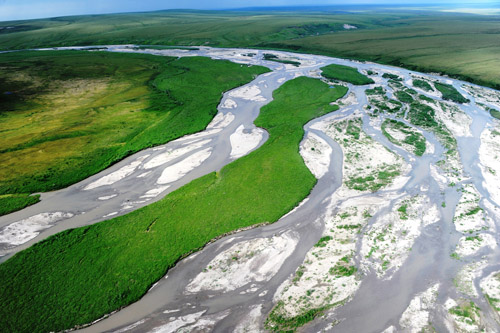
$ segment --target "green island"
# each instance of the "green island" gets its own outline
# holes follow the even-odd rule
[[[361,85],[372,84],[375,82],[366,76],[358,72],[357,68],[341,65],[332,64],[321,68],[322,72],[322,76],[328,79],[342,81],[354,84],[355,85]]]
[[[129,155],[145,148],[165,143],[181,136],[203,130],[217,113],[217,106],[224,92],[249,82],[258,75],[267,72],[267,68],[256,66],[243,66],[227,61],[218,61],[200,57],[180,59],[147,55],[103,52],[57,51],[21,52],[0,54],[0,133],[0,159],[4,161],[0,173],[0,215],[23,208],[38,201],[38,196],[29,196],[30,193],[45,192],[66,187],[98,172]]]
[[[274,92],[272,102],[263,108],[255,123],[269,132],[269,139],[260,149],[227,165],[218,172],[208,174],[167,195],[164,199],[126,215],[86,227],[65,231],[50,237],[15,255],[0,266],[0,282],[3,287],[0,291],[0,331],[60,331],[91,322],[113,311],[136,301],[181,258],[201,248],[212,239],[237,229],[263,223],[272,223],[289,211],[308,195],[316,182],[299,153],[298,148],[304,134],[303,125],[312,119],[338,109],[332,102],[345,95],[348,89],[341,86],[331,88],[320,80],[301,77],[286,83]]]
[[[434,84],[437,90],[441,92],[442,96],[443,99],[455,102],[460,104],[467,103],[470,101],[464,97],[451,85],[438,82],[435,82]]]

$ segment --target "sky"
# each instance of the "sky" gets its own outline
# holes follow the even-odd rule
[[[0,21],[53,17],[58,16],[126,12],[147,11],[169,9],[226,9],[247,7],[268,6],[325,5],[352,4],[416,4],[429,5],[457,3],[466,7],[470,7],[470,3],[498,3],[499,0],[482,0],[478,1],[470,0],[355,0],[348,1],[338,0],[319,0],[315,1],[299,0],[0,0]]]

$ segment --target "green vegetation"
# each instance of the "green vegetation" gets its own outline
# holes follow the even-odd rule
[[[370,103],[376,108],[374,114],[381,112],[396,113],[400,111],[402,107],[402,103],[398,101],[393,99],[389,99],[386,95],[386,91],[382,86],[377,86],[372,89],[365,90],[365,94],[366,94]]]
[[[337,228],[340,229],[350,230],[354,229],[358,229],[362,227],[362,225],[360,224],[357,224],[353,225],[338,225]]]
[[[478,307],[473,301],[468,301],[470,302],[465,302],[450,309],[449,308],[449,313],[459,317],[466,323],[470,325],[472,325],[476,323],[480,318],[479,313],[480,309]]]
[[[375,192],[384,187],[390,184],[394,178],[400,175],[400,173],[395,166],[385,165],[379,170],[373,172],[365,177],[354,177],[347,180],[345,184],[348,188],[353,189],[360,191],[366,191]]]
[[[419,79],[413,79],[413,86],[421,89],[425,91],[430,91],[428,92],[434,91],[434,90],[430,84],[427,81]]]
[[[0,216],[5,215],[10,213],[24,208],[35,203],[39,202],[40,195],[18,194],[13,195],[0,195]]]
[[[321,68],[322,72],[322,76],[328,79],[342,81],[354,84],[355,85],[361,85],[372,84],[375,82],[368,77],[358,72],[356,68],[340,65],[332,64]]]
[[[324,236],[313,246],[318,247],[326,247],[327,243],[334,238],[330,236]]]
[[[426,140],[424,136],[409,126],[402,122],[390,119],[385,119],[381,127],[383,133],[388,139],[392,143],[400,146],[405,145],[409,145],[413,153],[418,156],[422,156],[426,150]],[[388,131],[388,129],[399,132],[405,135],[405,139],[402,141],[395,139]]]
[[[59,331],[90,322],[103,315],[137,300],[179,260],[221,234],[260,223],[275,221],[298,204],[308,195],[316,180],[305,165],[297,149],[304,134],[303,125],[312,119],[338,109],[329,104],[347,93],[346,87],[330,87],[319,80],[302,77],[286,83],[273,93],[274,100],[263,108],[254,124],[267,130],[270,137],[261,148],[229,164],[219,171],[204,176],[171,193],[162,200],[123,216],[87,227],[64,231],[36,244],[27,250],[18,253],[0,266],[0,331]]]
[[[489,16],[425,11],[419,11],[390,8],[386,10],[368,8],[360,13],[358,6],[341,12],[314,10],[268,10],[264,16],[262,11],[160,11],[148,13],[139,13],[62,17],[27,21],[8,22],[8,26],[13,27],[8,33],[0,33],[0,44],[3,49],[23,49],[41,47],[80,45],[134,44],[153,45],[205,45],[223,47],[249,47],[283,49],[307,53],[316,53],[339,57],[370,61],[404,67],[423,72],[439,72],[480,84],[500,88],[500,46],[498,42],[498,22]],[[345,22],[359,28],[349,30],[342,29]]]
[[[481,211],[482,211],[482,208],[480,207],[476,207],[472,209],[465,214],[467,216],[475,215],[476,214]]]
[[[500,299],[492,297],[485,293],[484,292],[485,297],[492,308],[496,311],[500,311]],[[499,277],[498,273],[495,277],[496,278],[498,279]]]
[[[470,101],[464,97],[451,85],[446,84],[438,82],[433,83],[438,91],[439,90],[442,94],[442,98],[446,100],[452,101],[458,103],[467,103]]]
[[[289,64],[297,67],[300,66],[301,63],[297,61],[285,60],[279,59],[276,55],[265,53],[263,58],[266,60],[277,62],[285,64]]]
[[[412,103],[414,99],[413,98],[411,95],[404,91],[399,90],[395,92],[395,94],[398,100],[405,103]]]
[[[353,137],[354,139],[359,140],[361,131],[361,127],[357,126],[356,125],[356,121],[350,120],[349,120],[347,124],[346,130],[346,134],[347,134]]]
[[[500,111],[492,109],[489,110],[489,111],[492,117],[497,118],[495,119],[500,119]]]
[[[389,73],[385,73],[381,76],[384,78],[397,81],[402,81],[402,78],[401,78],[397,75]]]
[[[104,169],[126,156],[145,148],[164,143],[184,135],[197,132],[205,128],[217,112],[216,108],[223,92],[251,81],[256,75],[266,72],[266,68],[242,66],[226,61],[217,61],[204,58],[177,58],[103,52],[46,51],[0,54],[0,85],[0,159],[4,161],[0,170],[0,195],[44,192],[62,188],[86,178]],[[37,202],[31,199],[24,202]]]
[[[300,327],[313,320],[324,313],[328,309],[332,307],[332,305],[326,306],[320,308],[307,310],[306,312],[300,315],[291,318],[287,317],[282,314],[284,305],[284,301],[279,301],[273,309],[269,315],[267,319],[265,324],[265,328],[273,332],[294,332]]]
[[[436,121],[435,116],[435,110],[429,106],[416,101],[415,101],[410,105],[410,109],[407,115],[408,118],[411,123],[416,126],[419,126],[425,129],[433,132],[444,146],[446,148],[450,151],[454,151],[456,147],[456,140],[449,131],[446,127]]]
[[[335,275],[337,278],[340,277],[350,276],[356,273],[357,272],[357,268],[355,266],[351,266],[347,265],[343,260],[342,262],[338,262],[334,267],[330,268],[329,272],[331,275]]]
[[[400,215],[401,220],[407,220],[408,218],[407,210],[408,206],[408,204],[404,204],[400,206],[397,211],[401,214]]]

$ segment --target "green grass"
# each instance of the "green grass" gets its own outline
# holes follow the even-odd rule
[[[497,119],[500,119],[500,111],[492,109],[488,110],[490,111],[491,116]]]
[[[326,247],[327,243],[334,238],[330,236],[324,236],[313,246],[318,247]]]
[[[44,192],[62,188],[86,178],[102,170],[126,156],[145,148],[164,143],[184,135],[197,132],[205,128],[217,111],[217,107],[223,92],[251,81],[255,76],[269,70],[258,66],[248,67],[226,61],[217,61],[204,58],[177,58],[103,52],[50,51],[1,54],[0,83],[0,159],[4,161],[0,170],[0,194],[12,194]]]
[[[498,22],[490,16],[453,13],[425,10],[409,10],[389,8],[385,10],[358,7],[341,11],[301,10],[288,11],[284,9],[264,12],[260,11],[183,11],[177,10],[140,13],[64,17],[3,23],[3,26],[13,26],[9,33],[0,34],[1,49],[20,49],[57,46],[122,44],[167,45],[273,48],[363,60],[404,67],[424,72],[439,72],[480,84],[500,88],[500,51]],[[341,27],[346,23],[356,26],[360,29],[346,31]]]
[[[24,208],[35,203],[39,202],[40,195],[18,194],[14,195],[4,195],[0,196],[0,216],[5,215],[10,213]]]
[[[328,79],[342,81],[354,84],[355,85],[361,85],[372,84],[375,82],[366,76],[358,72],[356,68],[340,65],[332,64],[321,68],[322,72],[322,76]]]
[[[266,320],[265,327],[272,332],[294,332],[300,327],[313,320],[324,313],[328,309],[333,306],[327,306],[319,308],[312,309],[306,310],[303,314],[290,318],[282,315],[281,313],[284,306],[284,302],[280,300],[273,309]]]
[[[413,98],[411,95],[404,91],[399,90],[395,92],[395,95],[398,100],[404,103],[412,103],[414,99]]]
[[[400,175],[400,171],[395,170],[394,166],[384,165],[381,169],[373,172],[365,177],[353,177],[347,180],[345,184],[348,188],[353,189],[360,191],[366,191],[375,192],[384,187],[390,184],[394,178]]]
[[[412,147],[412,151],[416,156],[421,156],[425,153],[426,149],[426,140],[424,136],[420,133],[416,131],[409,126],[402,122],[390,119],[385,119],[381,127],[383,135],[387,137],[390,142],[397,145],[407,144]],[[393,130],[401,132],[405,135],[405,139],[402,141],[397,140],[386,130],[389,128]]]
[[[348,92],[344,87],[331,88],[319,80],[302,77],[288,82],[274,92],[273,101],[263,108],[255,123],[269,132],[270,138],[260,149],[227,165],[219,172],[206,175],[171,193],[160,201],[123,216],[90,226],[66,231],[55,235],[14,256],[0,266],[0,331],[32,332],[53,330],[58,331],[93,321],[103,315],[137,300],[180,259],[187,254],[200,248],[213,238],[236,229],[264,222],[273,222],[292,209],[309,194],[316,180],[305,165],[299,153],[299,146],[304,134],[303,125],[312,119],[339,108],[329,104]]]
[[[330,268],[329,272],[331,275],[335,275],[337,278],[340,277],[345,277],[350,276],[356,273],[357,272],[357,268],[353,266],[349,266],[344,263],[343,263],[338,262],[334,267]]]
[[[397,75],[389,73],[385,73],[381,76],[384,78],[396,81],[402,81],[402,78]]]
[[[430,84],[426,81],[418,79],[413,79],[413,86],[421,89],[425,91],[430,91],[428,92],[434,91],[434,90]]]
[[[461,104],[470,102],[469,101],[469,100],[462,96],[454,87],[450,85],[437,82],[433,83],[438,91],[439,90],[442,94],[442,98],[446,100],[452,101]]]
[[[456,140],[449,131],[441,124],[436,121],[435,116],[435,112],[433,108],[429,106],[416,101],[415,101],[410,105],[410,109],[407,115],[408,119],[413,125],[418,126],[431,131],[435,134],[440,141],[449,151],[453,151],[456,147]]]
[[[408,204],[402,204],[397,210],[400,214],[401,221],[402,220],[407,220],[408,218],[407,207],[408,209]]]

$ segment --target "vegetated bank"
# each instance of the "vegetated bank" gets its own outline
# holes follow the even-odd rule
[[[56,51],[18,52],[0,55],[0,130],[3,134],[0,138],[0,195],[11,194],[10,196],[0,196],[0,205],[11,209],[0,210],[0,214],[15,210],[37,201],[36,197],[25,194],[49,191],[65,187],[88,177],[106,168],[124,157],[147,147],[165,143],[184,135],[194,133],[204,129],[217,112],[217,106],[224,92],[249,82],[256,76],[269,70],[259,66],[243,66],[227,61],[213,60],[201,57],[185,58],[162,57],[139,54],[124,54],[103,52]]]
[[[0,266],[0,330],[22,332],[45,331],[58,331],[91,322],[110,312],[137,300],[180,259],[187,254],[200,248],[213,238],[230,231],[264,222],[274,222],[293,208],[308,195],[316,182],[299,153],[299,146],[304,134],[303,125],[312,119],[338,109],[330,103],[345,95],[347,88],[339,86],[331,88],[320,80],[302,77],[288,82],[274,92],[273,101],[263,108],[255,124],[266,129],[270,136],[267,142],[258,150],[229,164],[218,172],[208,174],[167,195],[164,199],[126,215],[90,226],[66,231],[55,235],[15,255]]]
[[[362,85],[373,84],[374,82],[372,79],[362,74],[355,68],[342,65],[332,64],[321,68],[322,73],[321,75],[328,79],[342,81],[351,83],[355,85]]]

